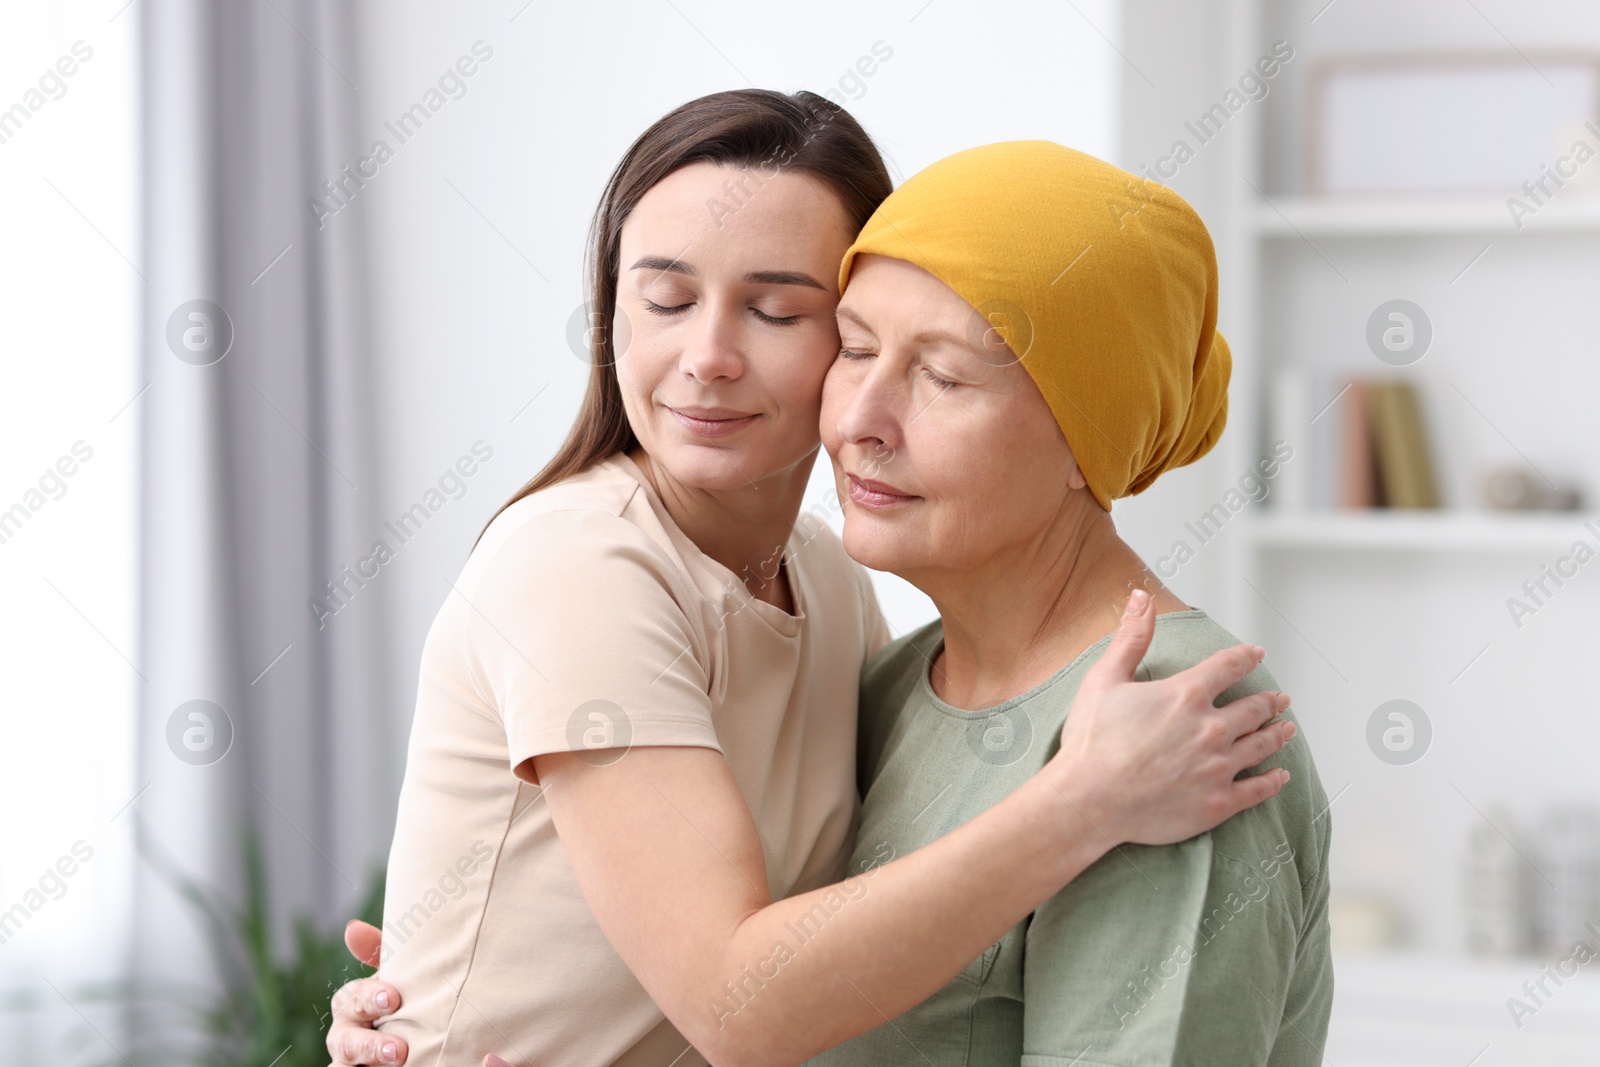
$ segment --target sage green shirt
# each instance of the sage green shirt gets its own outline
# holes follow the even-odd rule
[[[1026,1067],[1311,1066],[1320,1063],[1334,991],[1327,918],[1329,806],[1302,734],[1251,773],[1281,764],[1293,777],[1278,796],[1184,842],[1167,846],[1126,845],[1102,857],[923,1004],[883,1026],[809,1061],[814,1066],[1022,1064]],[[1049,680],[1025,694],[980,712],[957,709],[936,696],[928,681],[929,664],[942,646],[942,627],[937,621],[885,647],[864,669],[858,766],[865,806],[850,869],[855,873],[914,850],[955,829],[1017,788],[1058,750],[1061,727],[1085,672],[1108,647],[1104,638]],[[1138,672],[1141,678],[1169,677],[1238,642],[1201,610],[1159,614],[1153,643]],[[1217,702],[1279,686],[1259,667]],[[1004,879],[1004,870],[973,872],[977,879]]]

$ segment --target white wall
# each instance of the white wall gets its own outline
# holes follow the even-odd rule
[[[1182,124],[1230,84],[1219,69],[1230,40],[1224,5],[1216,0],[1126,0],[1116,74],[1120,84],[1118,149],[1110,161],[1136,174],[1153,165],[1184,132]],[[1113,512],[1120,534],[1154,567],[1184,533],[1184,524],[1209,508],[1248,468],[1256,457],[1234,446],[1239,433],[1231,428],[1209,454],[1193,464],[1167,473],[1147,492],[1115,503]],[[1239,311],[1232,284],[1227,182],[1232,172],[1227,129],[1166,183],[1193,205],[1212,233],[1219,262],[1219,329],[1226,338],[1234,336]],[[1233,629],[1239,624],[1227,615],[1224,596],[1225,546],[1214,543],[1201,549],[1193,561],[1163,581],[1190,605],[1202,608]],[[1229,397],[1237,393],[1237,375]],[[1230,408],[1230,426],[1237,422]]]
[[[328,226],[361,212],[373,247],[373,328],[381,373],[372,384],[384,419],[388,512],[404,511],[480,438],[495,450],[460,500],[449,504],[383,569],[397,608],[393,620],[406,706],[396,709],[397,730],[408,723],[418,654],[425,632],[484,521],[552,454],[576,412],[588,369],[567,348],[566,325],[582,299],[581,258],[586,226],[604,182],[626,146],[662,113],[700,94],[745,86],[841,93],[851,111],[879,141],[897,181],[952,151],[997,140],[1046,137],[1107,158],[1114,152],[1118,54],[1101,34],[1117,34],[1117,0],[1081,0],[1076,5],[938,0],[868,5],[830,0],[800,8],[681,0],[598,5],[508,3],[367,5],[360,86],[367,134],[348,150],[352,163],[381,137],[395,154]],[[403,145],[386,128],[480,39],[494,52],[413,138]],[[917,591],[885,575],[880,591],[893,626],[901,632],[933,617],[932,607]],[[846,74],[879,42],[893,54],[857,85]],[[816,478],[808,507],[826,492]]]

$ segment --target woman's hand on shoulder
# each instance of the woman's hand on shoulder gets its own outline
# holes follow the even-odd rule
[[[1282,767],[1235,780],[1236,775],[1279,751],[1296,733],[1293,723],[1274,720],[1290,705],[1287,695],[1274,691],[1261,691],[1216,708],[1214,700],[1256,668],[1265,654],[1259,647],[1241,644],[1217,652],[1188,670],[1157,681],[1135,681],[1135,673],[1153,638],[1156,614],[1148,592],[1135,588],[1107,651],[1086,674],[1062,729],[1060,750],[1042,772],[1054,775],[1056,788],[1113,843],[1172,844],[1209,830],[1236,814],[1277,794],[1290,777]]]

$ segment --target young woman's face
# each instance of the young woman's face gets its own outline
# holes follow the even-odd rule
[[[842,349],[825,382],[821,429],[823,442],[832,460],[844,517],[844,544],[851,555],[865,565],[909,577],[934,570],[970,571],[1010,551],[1023,551],[1060,518],[1069,491],[1086,489],[1072,453],[1037,385],[983,316],[935,276],[908,262],[876,255],[859,255],[837,310]]]
[[[795,171],[767,177],[759,171],[699,162],[675,171],[643,196],[621,229],[617,307],[613,329],[618,342],[617,374],[631,426],[650,459],[686,488],[738,489],[810,463],[819,444],[818,423],[822,382],[840,347],[834,314],[839,263],[854,234],[840,200],[820,181]]]

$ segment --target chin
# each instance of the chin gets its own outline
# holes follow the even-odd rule
[[[882,522],[853,505],[848,505],[841,540],[848,555],[863,566],[876,570],[899,574],[904,567],[916,565],[915,554],[900,533],[885,528]]]
[[[667,469],[675,480],[686,487],[718,491],[745,489],[786,473],[802,462],[807,464],[807,473],[816,449],[804,450],[803,443],[792,450],[780,442],[752,442],[745,447],[716,447],[690,442],[675,442],[662,453],[653,453],[658,463]]]
[[[657,456],[656,460],[677,483],[687,488],[706,490],[731,490],[748,486],[749,482],[741,471],[749,471],[747,458],[735,450],[723,451],[706,447],[689,445],[672,449],[667,456]]]

